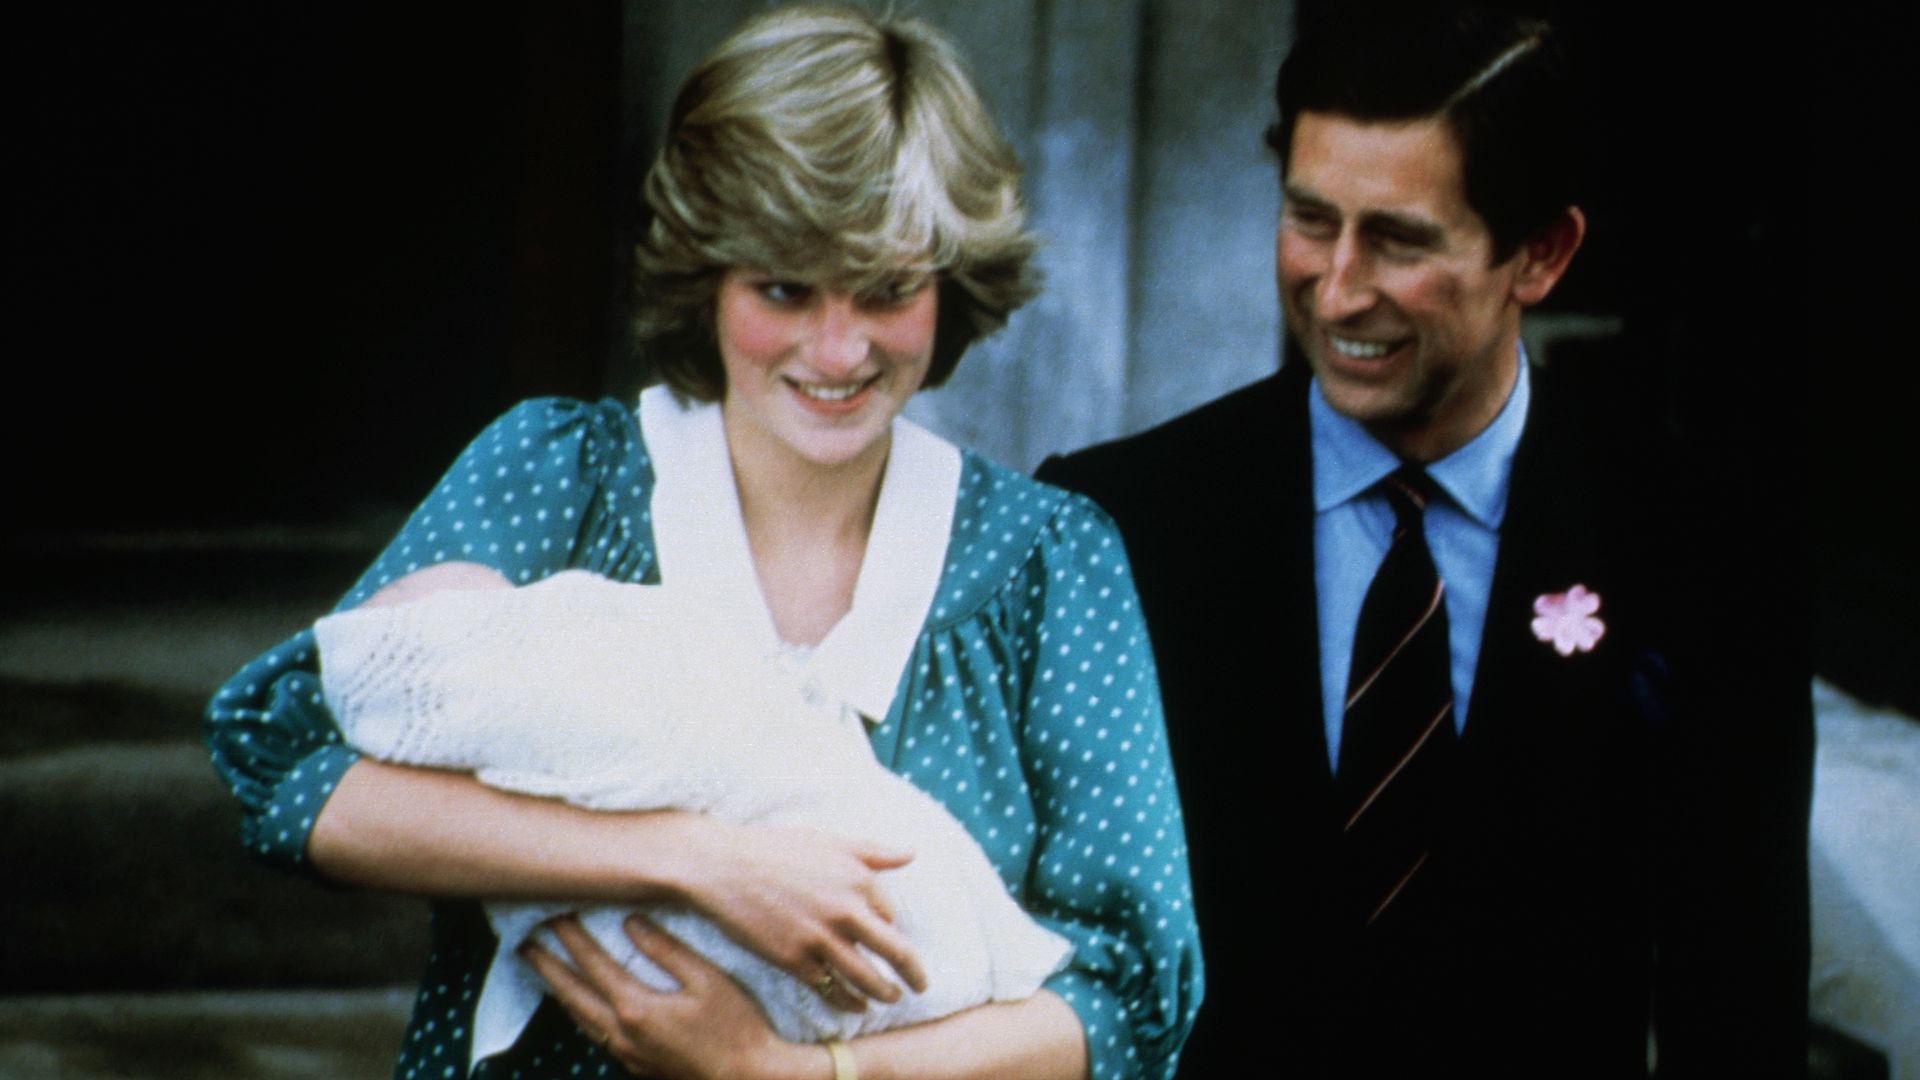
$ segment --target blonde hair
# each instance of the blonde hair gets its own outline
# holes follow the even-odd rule
[[[951,43],[923,22],[879,17],[853,8],[804,6],[775,10],[747,22],[713,50],[683,83],[670,115],[666,142],[642,186],[647,219],[636,249],[637,335],[652,367],[673,389],[699,400],[719,400],[726,388],[711,319],[719,282],[728,268],[747,267],[854,292],[878,290],[903,276],[936,275],[941,309],[927,386],[943,383],[968,345],[997,328],[1038,290],[1034,238],[1026,229],[1018,190],[1019,164],[978,98]]]

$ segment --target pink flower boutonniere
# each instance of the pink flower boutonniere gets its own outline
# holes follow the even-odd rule
[[[1544,594],[1536,598],[1533,606],[1536,617],[1532,620],[1531,628],[1538,641],[1551,644],[1561,656],[1570,656],[1576,651],[1584,653],[1592,650],[1605,634],[1605,624],[1596,616],[1601,602],[1601,596],[1576,583],[1567,592]]]

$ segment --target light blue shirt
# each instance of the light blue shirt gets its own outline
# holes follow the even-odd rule
[[[1367,590],[1390,545],[1395,516],[1387,498],[1374,487],[1402,464],[1356,421],[1333,410],[1314,381],[1309,397],[1315,519],[1315,567],[1324,723],[1331,767],[1337,768],[1347,682],[1358,618]],[[1527,357],[1522,346],[1516,383],[1500,413],[1479,435],[1426,470],[1445,496],[1431,500],[1424,514],[1425,535],[1439,575],[1445,584],[1456,727],[1464,730],[1509,489],[1513,457],[1525,423],[1530,397]]]

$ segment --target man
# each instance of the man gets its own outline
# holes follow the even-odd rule
[[[1811,708],[1794,632],[1769,629],[1770,585],[1712,546],[1732,519],[1713,477],[1693,474],[1624,416],[1590,416],[1561,371],[1528,370],[1519,319],[1560,281],[1584,238],[1564,66],[1548,26],[1508,15],[1468,14],[1306,27],[1278,76],[1279,121],[1269,134],[1285,183],[1276,257],[1286,323],[1306,361],[1145,434],[1044,463],[1041,478],[1091,494],[1122,526],[1154,641],[1187,816],[1209,988],[1181,1075],[1641,1076],[1655,1057],[1662,1076],[1752,1077],[1803,1074],[1807,962],[1805,831],[1810,782]]]

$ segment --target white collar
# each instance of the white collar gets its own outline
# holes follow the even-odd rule
[[[822,692],[875,723],[885,718],[930,608],[944,567],[961,472],[959,449],[903,418],[896,418],[874,520],[849,611],[802,663],[810,689]],[[736,613],[737,625],[772,656],[784,651],[761,594],[746,535],[719,405],[681,406],[663,386],[641,394],[638,414],[656,480],[651,502],[651,524],[663,580],[694,588]]]

